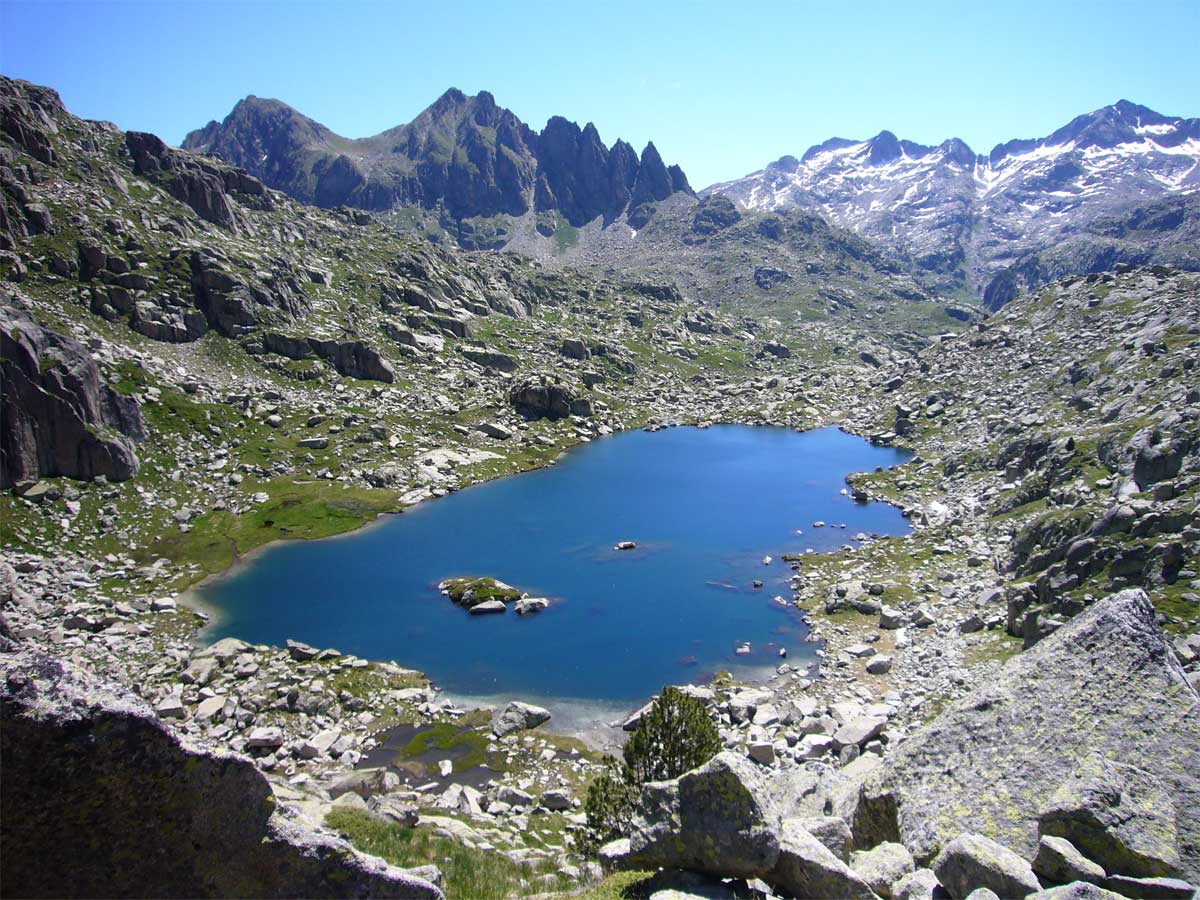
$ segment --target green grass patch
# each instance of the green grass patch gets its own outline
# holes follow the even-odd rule
[[[648,871],[624,871],[613,873],[580,893],[571,893],[572,900],[646,900],[654,889],[652,885],[655,873]]]
[[[443,873],[443,890],[448,900],[504,900],[528,896],[547,888],[534,888],[529,879],[542,873],[555,871],[553,863],[548,861],[535,868],[526,868],[497,852],[471,849],[454,841],[436,836],[429,830],[382,823],[363,811],[334,809],[326,816],[325,824],[345,835],[352,845],[364,852],[381,857],[396,866],[407,868],[433,864]],[[566,890],[572,886],[560,875],[556,890]]]
[[[412,759],[422,756],[434,749],[445,751],[465,749],[465,754],[453,761],[454,772],[463,772],[488,762],[488,738],[479,732],[450,723],[438,723],[414,737],[400,752],[401,758]]]
[[[162,535],[138,556],[149,560],[162,556],[177,562],[196,563],[205,574],[221,573],[243,554],[272,541],[288,539],[314,539],[332,536],[358,528],[382,514],[396,509],[396,495],[390,492],[360,487],[347,487],[339,483],[324,481],[299,482],[281,479],[260,483],[248,481],[244,486],[248,492],[265,491],[271,498],[240,515],[221,510],[214,510],[196,518],[191,531]]]

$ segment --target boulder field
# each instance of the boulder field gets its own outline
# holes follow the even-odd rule
[[[960,900],[983,888],[1000,897],[1023,897],[1079,880],[1095,886],[1074,889],[1077,896],[1188,897],[1200,877],[1200,701],[1155,623],[1154,612],[1144,592],[1133,588],[1104,598],[1035,647],[1011,660],[994,680],[974,690],[871,766],[846,767],[835,780],[814,785],[805,775],[771,771],[733,750],[674,780],[645,786],[629,837],[600,853],[608,865],[692,870],[719,878],[760,879],[787,897],[934,897],[939,889]]]

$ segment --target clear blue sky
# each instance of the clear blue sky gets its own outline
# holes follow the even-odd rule
[[[1075,115],[1126,98],[1172,115],[1200,116],[1200,0],[948,2],[670,2],[664,0],[581,2],[292,2],[37,2],[0,0],[0,72],[56,87],[71,111],[180,142],[187,131],[224,116],[247,93],[281,99],[345,136],[362,137],[410,120],[451,85],[472,94],[484,88],[537,130],[554,114],[595,122],[607,144],[621,136],[639,148],[653,139],[667,161],[682,163],[695,187],[743,175],[786,153],[797,154],[830,136],[867,137],[886,127],[904,138],[932,144],[956,135],[982,153],[1004,139],[1046,135]]]

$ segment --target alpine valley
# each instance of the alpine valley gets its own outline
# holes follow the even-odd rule
[[[248,97],[173,148],[159,137],[73,116],[54,89],[0,76],[0,881],[5,896],[544,898],[1195,898],[1200,871],[1200,122],[1123,102],[1080,116],[1045,138],[1012,140],[981,156],[955,138],[930,148],[882,132],[867,141],[834,138],[744,177],[695,191],[679,165],[556,115],[538,132],[486,94],[448,90],[414,120],[369,138],[344,138],[279,101]],[[407,630],[394,597],[323,598],[324,610],[370,617],[364,628],[399,642],[395,660],[314,639],[302,592],[269,598],[281,639],[224,628],[212,580],[268,563],[269,544],[344,536],[341,560],[388,527],[350,534],[391,513],[416,530],[429,510],[472,516],[471,534],[520,553],[532,583],[507,585],[498,571],[442,571],[421,596],[450,628]],[[552,649],[561,672],[587,661],[536,643],[538,623],[581,623],[575,631],[647,628],[696,572],[662,573],[664,559],[724,559],[738,557],[671,621],[683,650],[698,616],[740,628],[737,603],[762,603],[765,639],[718,634],[723,666],[705,673],[686,655],[663,693],[589,719],[578,698],[504,690],[501,696],[451,696],[412,660],[488,660],[501,626],[529,678]],[[801,490],[818,491],[842,520],[822,521],[798,502],[771,552],[660,546],[640,535],[567,528],[539,544],[525,514],[436,499],[508,475],[487,503],[588,470],[578,453],[540,482],[531,474],[583,443],[596,472],[614,464],[603,448],[652,446],[658,472],[672,480],[681,545],[718,501],[758,526]],[[564,576],[658,563],[656,591],[601,594],[596,609],[536,592],[539,552]],[[762,436],[785,437],[787,480],[696,496],[716,470],[735,474]],[[623,494],[593,485],[589,505],[546,504],[592,523]],[[326,571],[304,590],[387,583]],[[376,578],[396,561],[383,549],[361,564]],[[713,441],[692,479],[689,441]]]

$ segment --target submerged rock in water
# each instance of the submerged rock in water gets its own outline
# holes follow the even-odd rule
[[[545,609],[549,606],[549,600],[545,598],[539,598],[528,597],[518,600],[514,605],[514,612],[519,615],[526,615],[532,613],[539,612]]]

